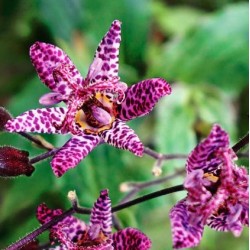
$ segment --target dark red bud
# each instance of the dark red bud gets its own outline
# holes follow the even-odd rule
[[[3,131],[4,129],[4,127],[8,120],[12,119],[12,117],[6,109],[2,107],[0,107],[0,131]]]
[[[34,167],[30,164],[28,156],[30,154],[26,151],[20,150],[13,147],[7,146],[2,146],[4,147],[0,147],[0,176],[3,177],[12,177],[22,175],[30,176],[33,172],[34,171]]]
[[[39,249],[39,244],[37,240],[35,240],[28,243],[28,244],[22,247],[21,246],[21,250],[35,250]]]

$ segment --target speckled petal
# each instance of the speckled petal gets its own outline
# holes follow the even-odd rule
[[[57,231],[57,237],[59,237],[59,239],[62,245],[58,248],[50,248],[50,250],[52,249],[61,250],[114,250],[114,248],[112,246],[112,240],[108,239],[107,239],[105,243],[96,244],[92,246],[84,246],[78,245],[78,243],[73,242],[68,239],[66,234],[61,231]]]
[[[114,20],[109,30],[100,43],[96,51],[93,63],[91,64],[86,80],[87,84],[91,85],[98,81],[109,80],[116,78],[118,78],[119,57],[119,50],[121,39],[121,22],[117,20]]]
[[[49,133],[66,133],[69,131],[61,131],[60,129],[56,129],[54,125],[54,123],[61,123],[65,117],[67,109],[65,108],[59,107],[55,107],[57,108],[46,108],[30,110],[26,112],[15,118],[8,121],[5,126],[5,129],[10,132],[26,132]]]
[[[87,228],[86,224],[82,221],[73,216],[69,216],[67,217],[66,217],[51,228],[51,235],[54,239],[56,235],[57,237],[57,232],[63,232],[63,234],[67,235],[67,237],[70,241],[75,242],[79,240],[87,229]],[[53,209],[55,210],[50,209],[46,206],[47,205],[43,203],[38,206],[37,211],[37,218],[41,224],[47,223],[48,222],[55,217],[60,215],[64,212],[60,209]]]
[[[145,234],[138,230],[133,228],[126,228],[124,229],[119,231],[113,234],[113,245],[115,250],[133,250],[131,249],[138,250],[145,250],[150,249],[151,245],[151,241]]]
[[[208,137],[195,147],[195,148],[191,153],[188,158],[186,166],[186,169],[188,173],[196,169],[203,169],[205,173],[206,172],[210,172],[215,171],[218,167],[218,165],[222,163],[222,159],[216,156],[215,154],[220,150],[224,151],[228,149],[229,145],[229,138],[227,134],[219,125],[215,124],[212,129],[211,132]]]
[[[103,233],[104,233],[105,236],[109,237],[111,233],[112,229],[112,219],[111,206],[111,202],[108,194],[108,190],[102,190],[99,197],[95,203],[92,209],[90,221],[90,227],[93,225],[100,225]]]
[[[186,200],[184,199],[179,202],[171,209],[170,214],[170,218],[172,233],[173,248],[177,249],[184,248],[189,248],[194,247],[198,245],[201,239],[203,232],[203,226],[202,226],[198,223],[193,224],[190,220],[187,208]]]
[[[236,237],[240,236],[241,233],[243,229],[244,224],[242,218],[247,212],[248,214],[248,208],[243,207],[239,204],[234,205],[232,204],[228,204],[226,208],[223,209],[218,211],[219,212],[215,214],[210,217],[207,221],[207,225],[211,227],[213,229],[217,231],[224,231],[226,232],[231,231]]]
[[[140,140],[133,130],[126,125],[126,124],[121,121],[117,120],[115,120],[112,125],[112,129],[106,130],[100,133],[101,136],[104,140],[107,143],[118,148],[125,149],[130,151],[136,155],[138,156],[142,156],[143,154],[144,147]]]
[[[171,88],[169,84],[163,79],[159,78],[154,78],[152,79],[144,80],[136,84],[135,84],[128,88],[125,94],[125,99],[119,107],[119,113],[118,118],[124,121],[130,120],[140,116],[143,116],[149,113],[153,108],[160,98],[171,93]]]
[[[83,135],[72,137],[56,154],[53,158],[51,163],[54,174],[58,177],[62,176],[65,172],[71,168],[74,168],[81,160],[87,156],[89,152],[93,150],[99,143],[101,140],[99,136],[93,135],[81,134]]]
[[[37,211],[36,216],[40,223],[43,224],[48,222],[55,217],[61,215],[63,213],[62,209],[49,209],[45,203],[41,203],[37,208]]]
[[[209,184],[209,182],[203,179],[203,174],[204,174],[202,170],[196,170],[187,175],[184,184],[185,189],[188,191],[188,195],[186,201],[185,200],[186,203],[189,207],[189,218],[195,223],[201,222],[205,224],[207,218],[211,213],[211,208],[213,212],[214,207],[208,207],[208,205],[212,198],[212,195],[210,191],[206,189],[206,188],[205,184]]]
[[[72,86],[68,85],[66,81],[55,81],[53,74],[54,70],[59,67],[59,68],[63,65],[67,65],[67,69],[70,69],[70,76],[77,84],[81,85],[83,84],[83,80],[80,74],[70,59],[65,53],[64,51],[57,47],[53,45],[41,42],[37,42],[31,46],[30,50],[30,54],[31,60],[42,82],[46,84],[53,92],[58,92],[64,95],[69,95],[72,90]]]

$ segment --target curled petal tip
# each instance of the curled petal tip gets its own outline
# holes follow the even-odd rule
[[[45,94],[39,99],[39,103],[42,105],[47,106],[56,104],[62,101],[63,99],[62,95],[60,93],[52,92],[50,93]]]
[[[101,191],[100,194],[102,196],[108,196],[109,192],[109,190],[107,189],[105,189]]]

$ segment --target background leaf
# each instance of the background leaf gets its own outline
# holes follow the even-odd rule
[[[182,37],[167,44],[165,48],[158,58],[152,60],[152,67],[150,71],[150,75],[160,75],[171,80],[178,80],[193,84],[212,84],[217,86],[228,92],[235,94],[242,90],[247,84],[246,77],[248,74],[248,46],[245,45],[248,44],[248,5],[244,3],[232,5],[207,16],[201,20],[199,24],[195,25]],[[237,37],[237,41],[233,38]]]

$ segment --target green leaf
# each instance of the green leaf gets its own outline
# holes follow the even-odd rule
[[[178,86],[177,84],[172,86],[172,94],[167,97],[162,99],[156,109],[157,125],[156,123],[155,133],[156,137],[155,137],[157,148],[160,152],[165,153],[189,153],[195,145],[196,143],[195,135],[193,131],[193,125],[195,121],[195,112],[190,104],[190,100],[191,90],[187,86],[179,84]]]
[[[175,35],[178,36],[184,35],[188,30],[196,25],[201,19],[204,14],[204,12],[200,10],[187,6],[169,6],[164,3],[158,2],[153,2],[152,5],[153,15],[156,22],[159,26],[160,30],[162,31],[164,35],[169,36]]]
[[[72,42],[73,38],[77,32],[83,33],[87,38],[87,43],[94,52],[101,39],[108,30],[113,20],[118,19],[122,22],[122,41],[121,58],[124,58],[127,64],[142,65],[143,63],[149,29],[149,21],[150,6],[147,0],[140,0],[136,1],[128,0],[117,1],[109,0],[104,1],[100,0],[83,0],[85,1],[77,0],[70,1],[64,0],[60,0],[60,5],[57,1],[41,0],[37,0],[37,5],[40,15],[41,21],[47,24],[52,33],[57,39],[61,39],[68,42]],[[141,42],[130,42],[139,40]]]
[[[169,80],[177,80],[186,82],[192,84],[196,84],[207,83],[215,85],[228,92],[233,93],[238,93],[248,82],[248,3],[240,3],[231,5],[211,15],[206,18],[194,28],[188,32],[185,36],[177,40],[173,39],[166,47],[163,53],[159,55],[158,59],[153,59],[153,65],[150,71],[150,75],[159,75],[164,77]]]

